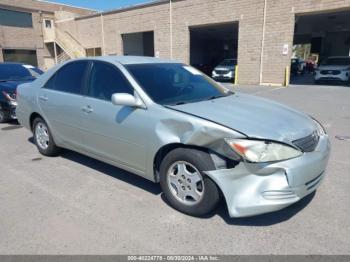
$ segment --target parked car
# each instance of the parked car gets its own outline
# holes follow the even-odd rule
[[[30,82],[34,80],[44,72],[37,68],[30,65],[26,65],[18,63],[0,63],[0,123],[3,123],[11,119],[16,119],[16,111],[15,111],[17,103],[16,98],[16,90],[18,85],[23,83]]]
[[[280,104],[250,95],[234,93],[192,67],[171,61],[144,57],[118,57],[113,56],[72,60],[57,66],[32,83],[21,85],[18,90],[18,118],[20,123],[32,131],[39,152],[47,156],[57,155],[61,148],[67,148],[127,170],[160,184],[166,198],[173,207],[187,214],[201,216],[213,210],[223,194],[231,217],[251,216],[281,209],[298,201],[317,189],[324,177],[330,149],[328,136],[319,122],[304,114]]]
[[[335,57],[330,57],[321,62],[320,66],[315,70],[315,78],[314,76],[315,83],[319,83],[325,81],[339,82],[346,83],[350,83],[350,57],[346,57],[336,56],[338,57],[333,56]]]
[[[216,66],[212,72],[212,78],[215,80],[222,81],[233,80],[235,76],[235,68],[237,64],[237,60],[235,59],[225,59],[217,66]]]

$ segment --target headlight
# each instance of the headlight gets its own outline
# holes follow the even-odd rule
[[[225,140],[233,150],[245,159],[251,162],[266,162],[286,160],[288,159],[295,158],[302,155],[302,152],[290,146],[274,142],[266,141],[255,140],[239,139],[234,139],[230,140]]]
[[[317,119],[311,118],[313,119],[315,123],[317,128],[317,132],[319,136],[322,136],[326,134],[326,132],[324,128],[321,123],[316,120]]]
[[[16,96],[12,94],[12,95],[4,91],[2,91],[2,93],[7,100],[13,102],[15,102],[16,101],[14,97]]]

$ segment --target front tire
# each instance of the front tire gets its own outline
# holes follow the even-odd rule
[[[6,123],[9,119],[8,114],[1,109],[0,110],[0,123]]]
[[[218,188],[216,185],[204,172],[205,171],[215,170],[215,166],[209,154],[201,150],[185,148],[178,148],[168,153],[163,160],[160,167],[160,184],[166,198],[172,207],[186,214],[194,216],[202,216],[209,213],[215,209],[220,199],[220,193]]]
[[[49,156],[56,156],[60,153],[60,148],[56,146],[55,141],[54,143],[53,137],[49,128],[45,121],[42,118],[38,117],[33,122],[33,129],[34,141],[39,151],[42,155]]]

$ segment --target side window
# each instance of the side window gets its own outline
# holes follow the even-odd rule
[[[88,96],[109,101],[114,93],[128,93],[133,95],[134,91],[132,87],[128,81],[124,76],[118,69],[111,65],[104,63],[94,62],[91,72],[90,77],[89,85]]]
[[[54,90],[55,88],[55,84],[54,86],[55,82],[55,78],[57,74],[54,74],[46,83],[44,86],[45,89],[49,89]]]
[[[81,94],[82,84],[83,84],[84,76],[88,62],[83,61],[77,62],[70,63],[64,66],[46,83],[45,88],[75,94]]]

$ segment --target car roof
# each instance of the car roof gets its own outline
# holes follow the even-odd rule
[[[168,59],[162,59],[153,57],[137,56],[98,56],[96,57],[89,57],[85,58],[77,59],[74,61],[81,60],[95,60],[99,61],[112,62],[112,63],[116,62],[124,65],[133,64],[140,64],[161,63],[182,63],[177,61]]]

